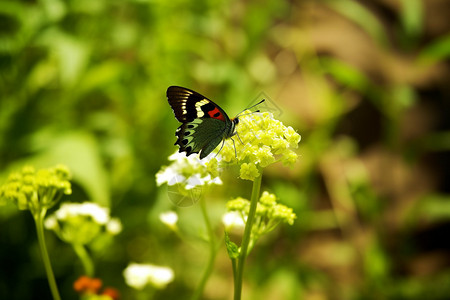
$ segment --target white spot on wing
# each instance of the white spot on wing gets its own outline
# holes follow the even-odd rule
[[[202,106],[209,103],[210,101],[206,99],[204,99],[200,101],[196,103],[195,102],[195,106],[197,111],[197,117],[200,118],[204,116],[204,112],[202,111],[201,106]]]

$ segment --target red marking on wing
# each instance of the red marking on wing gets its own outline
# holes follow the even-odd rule
[[[218,108],[216,107],[217,108],[212,109],[214,110],[208,111],[208,115],[212,118],[219,119],[217,120],[225,121],[224,115],[220,112]]]

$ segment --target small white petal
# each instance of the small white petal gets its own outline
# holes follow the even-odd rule
[[[186,158],[186,153],[184,152],[180,152],[176,151],[176,152],[171,155],[170,155],[168,159],[171,161],[175,161]]]
[[[177,173],[172,167],[166,167],[164,170],[160,171],[156,174],[156,179],[158,187],[159,186],[165,183],[167,183],[178,174]]]
[[[159,216],[161,222],[167,225],[167,226],[172,227],[176,224],[178,220],[178,216],[175,212],[171,211],[166,212],[162,213]]]
[[[187,179],[187,182],[185,188],[187,190],[195,188],[197,186],[199,186],[204,185],[204,181],[197,175],[195,174],[193,175]]]
[[[186,178],[182,175],[181,174],[177,174],[169,180],[168,183],[169,186],[175,185],[175,184],[184,182]]]
[[[106,225],[106,230],[111,234],[115,235],[121,232],[122,230],[122,225],[119,219],[115,218],[112,218]]]
[[[173,270],[167,267],[163,267],[153,266],[152,271],[150,278],[150,281],[158,288],[162,288],[164,287],[173,280],[174,276]]]
[[[146,268],[142,265],[132,263],[124,270],[123,274],[125,278],[126,283],[131,287],[141,290],[142,289],[146,286],[148,282],[147,277],[148,272]]]
[[[212,185],[213,184],[220,185],[223,183],[220,178],[221,177],[215,177],[215,178],[211,180]]]
[[[106,224],[110,218],[109,213],[109,209],[102,207],[97,204],[89,202],[83,203],[64,203],[55,213],[56,218],[59,220],[65,220],[69,217],[74,216],[89,216],[93,218],[96,222],[102,225]]]
[[[222,218],[222,222],[227,230],[238,229],[242,229],[246,226],[241,216],[238,212],[234,211],[232,211],[224,214]]]
[[[86,203],[81,204],[80,210],[80,214],[83,215],[90,216],[98,223],[103,225],[108,223],[109,219],[110,219],[109,214],[109,209],[107,208],[101,207],[98,205],[94,203],[88,202],[84,202]]]
[[[123,274],[125,278],[126,283],[131,287],[141,290],[147,285],[150,284],[158,288],[164,288],[167,284],[173,280],[174,276],[173,270],[167,267],[162,267],[149,264],[140,264],[132,263],[124,270]]]
[[[58,227],[58,223],[56,218],[53,214],[52,216],[50,216],[45,219],[44,226],[48,229],[56,229]]]

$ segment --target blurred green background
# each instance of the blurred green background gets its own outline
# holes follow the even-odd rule
[[[130,261],[167,265],[175,270],[175,281],[155,295],[155,299],[187,299],[195,290],[206,263],[208,245],[191,236],[205,232],[198,205],[182,209],[172,206],[165,188],[156,188],[155,174],[174,151],[176,121],[164,95],[170,84],[192,88],[217,102],[233,117],[263,92],[283,111],[278,118],[302,134],[297,165],[290,170],[278,163],[265,170],[263,189],[276,193],[281,202],[293,208],[298,218],[293,226],[282,226],[258,244],[245,267],[244,299],[444,299],[450,296],[450,86],[449,82],[450,28],[448,0],[302,1],[262,1],[62,0],[19,1],[1,0],[0,5],[0,182],[26,164],[47,168],[61,162],[73,171],[73,194],[62,201],[93,201],[111,207],[112,215],[121,219],[124,228],[112,247],[95,252],[96,275],[107,285],[119,288],[123,299],[132,299],[132,290],[124,284],[122,272]],[[30,215],[10,205],[0,207],[0,299],[51,299]],[[48,246],[63,299],[78,299],[71,285],[83,270],[71,248],[47,231]],[[224,185],[204,192],[218,236],[224,232],[219,222],[227,200],[236,196],[250,197],[251,183],[237,179],[238,173],[232,169],[223,175]],[[232,299],[232,277],[230,263],[223,245],[204,293],[203,299]],[[181,240],[157,220],[160,211],[177,209],[185,240]]]

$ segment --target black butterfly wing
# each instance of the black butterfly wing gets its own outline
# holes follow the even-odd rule
[[[179,145],[179,152],[186,152],[187,157],[188,156],[193,153],[200,153],[200,159],[204,158],[212,152],[219,144],[223,139],[226,128],[223,123],[224,122],[211,118],[207,118],[203,119],[195,119],[192,121],[183,123],[176,131],[177,140],[174,145]]]
[[[183,122],[191,121],[197,118],[214,118],[226,122],[231,122],[225,111],[212,101],[200,94],[192,90],[183,87],[175,86],[170,86],[167,90],[166,94],[168,99],[168,101],[171,106],[178,121]]]
[[[200,94],[189,89],[177,86],[172,86],[167,89],[167,97],[177,120],[183,123],[177,130],[176,134],[177,138],[175,145],[179,145],[179,152],[185,152],[188,156],[193,153],[200,153],[200,159],[204,158],[213,151],[224,138],[230,136],[233,126],[231,121],[223,109],[212,101]]]

